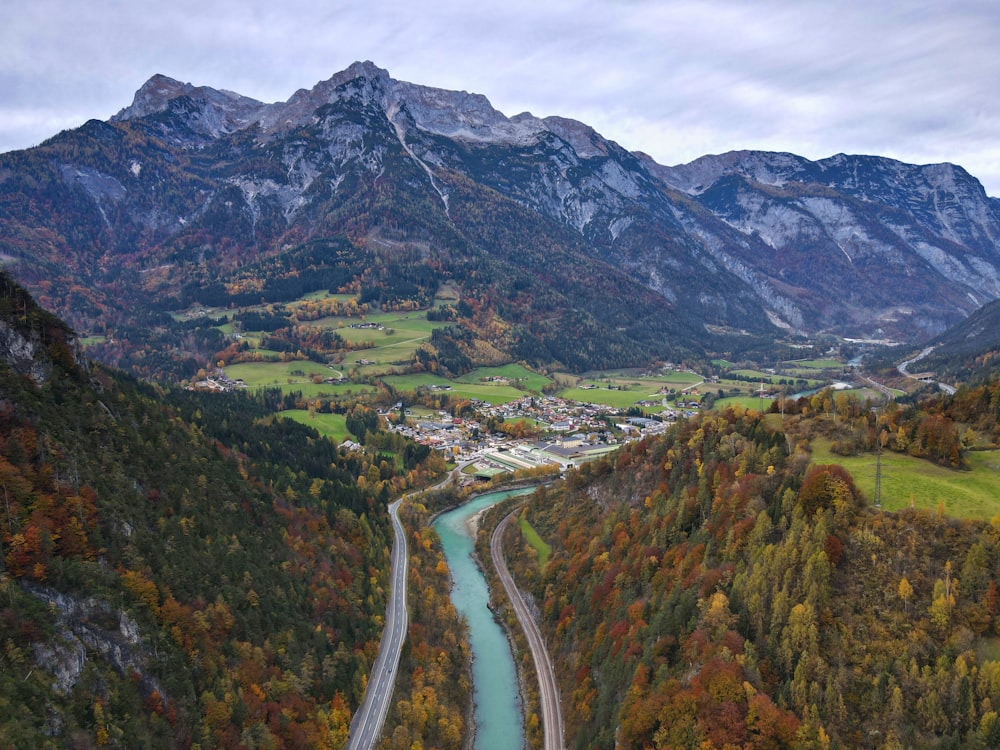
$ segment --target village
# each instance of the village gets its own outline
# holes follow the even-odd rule
[[[457,418],[446,411],[414,413],[402,402],[379,410],[389,429],[445,454],[446,459],[462,467],[467,481],[488,480],[500,474],[550,467],[562,471],[615,451],[624,443],[664,432],[676,419],[692,416],[699,406],[696,400],[668,403],[667,397],[644,399],[628,410],[602,404],[567,399],[551,395],[527,394],[518,399],[495,405],[476,398],[470,399],[471,412]],[[230,379],[221,368],[188,387],[201,390],[228,391],[245,389],[247,385],[240,379]],[[450,385],[432,385],[429,390],[450,390]],[[357,447],[350,438],[340,444],[349,449]]]
[[[473,399],[476,418],[455,418],[442,410],[435,417],[414,418],[406,411],[407,419],[399,423],[389,419],[390,428],[420,443],[444,452],[449,460],[467,468],[466,474],[479,480],[491,479],[496,475],[551,466],[563,470],[593,460],[618,449],[623,443],[663,432],[675,420],[693,412],[667,409],[653,418],[625,414],[623,410],[603,405],[568,400],[553,396],[526,396],[497,406]],[[518,437],[508,432],[485,429],[486,424],[515,424],[525,421],[535,426],[536,437]],[[382,416],[390,416],[393,410],[386,410]],[[400,402],[393,409],[405,409]]]

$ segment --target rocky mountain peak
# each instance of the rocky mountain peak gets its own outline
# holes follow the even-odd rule
[[[185,83],[159,73],[154,75],[137,90],[131,105],[123,109],[112,117],[112,121],[121,121],[139,118],[160,112],[166,108],[169,101],[192,91],[195,87],[189,83]]]
[[[588,125],[572,119],[554,116],[550,116],[543,120],[545,127],[559,137],[571,145],[580,158],[589,158],[608,155],[607,141]]]
[[[161,74],[155,74],[136,93],[132,104],[112,117],[112,121],[123,121],[145,117],[167,111],[183,96],[191,102],[185,109],[185,117],[193,131],[204,136],[215,137],[244,128],[256,119],[264,105],[257,100],[229,91],[185,83]]]

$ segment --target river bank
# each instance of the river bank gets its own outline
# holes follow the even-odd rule
[[[483,572],[473,555],[475,535],[482,512],[509,497],[534,491],[531,486],[519,489],[497,491],[478,496],[468,503],[438,516],[433,525],[441,540],[442,548],[452,574],[452,602],[468,623],[473,675],[473,698],[475,718],[475,750],[521,750],[524,746],[524,722],[519,681],[508,635],[496,620],[489,606],[489,589]]]

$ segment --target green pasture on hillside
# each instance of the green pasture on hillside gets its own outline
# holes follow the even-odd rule
[[[544,569],[551,553],[551,546],[545,542],[527,520],[522,516],[518,517],[522,538],[536,551],[538,560],[539,568]]]
[[[265,387],[279,387],[283,392],[300,391],[306,398],[339,398],[374,392],[374,387],[346,382],[333,384],[313,382],[313,376],[318,375],[323,378],[336,377],[340,374],[340,370],[309,361],[291,361],[287,362],[252,362],[235,364],[225,368],[226,374],[233,379],[242,379],[250,390]],[[304,375],[292,374],[293,371],[305,373]]]
[[[838,360],[830,358],[823,358],[819,359],[807,359],[786,361],[781,364],[787,366],[791,366],[815,370],[839,370],[844,367],[844,363]]]
[[[663,395],[659,391],[673,389],[679,394],[684,391],[694,396],[704,381],[702,377],[696,373],[673,371],[654,376],[638,376],[615,372],[601,373],[591,373],[589,377],[576,380],[574,385],[557,394],[563,398],[587,403],[600,404],[623,409],[636,405],[640,401],[649,400],[657,403],[657,407],[646,407],[651,410],[659,410]]]
[[[751,378],[759,382],[762,380],[766,383],[777,383],[777,381],[784,378],[787,379],[786,376],[777,375],[756,370],[746,369],[737,369],[726,372],[730,376],[744,378]]]
[[[319,413],[296,409],[279,412],[280,417],[294,420],[317,430],[321,435],[329,438],[334,442],[338,444],[352,436],[346,427],[346,415]]]
[[[773,400],[768,398],[762,399],[756,396],[731,396],[726,398],[716,399],[713,404],[713,410],[724,410],[730,407],[739,407],[765,413],[770,410]]]
[[[610,390],[606,388],[595,388],[591,389],[577,388],[569,388],[557,394],[562,398],[569,400],[587,403],[604,405],[620,409],[626,409],[633,406],[638,402],[644,400],[653,400],[659,403],[663,396],[656,395],[655,390],[647,387],[641,389],[629,388],[621,390]]]
[[[972,470],[954,470],[938,466],[926,460],[887,451],[882,453],[882,505],[885,510],[896,510],[908,507],[912,501],[915,507],[935,511],[941,502],[947,515],[962,518],[973,518],[989,520],[1000,513],[1000,451],[973,451],[966,455]],[[814,464],[839,464],[850,472],[860,490],[871,500],[874,494],[876,455],[869,454],[853,457],[842,457],[831,453],[829,440],[815,440],[813,444],[812,460]]]
[[[225,368],[226,374],[231,378],[236,379],[241,378],[250,387],[279,385],[283,386],[295,383],[312,382],[313,376],[319,376],[323,378],[335,377],[340,373],[340,369],[332,369],[327,365],[305,360],[297,360],[285,362],[247,362],[231,365]]]

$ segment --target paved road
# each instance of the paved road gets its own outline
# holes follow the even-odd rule
[[[346,746],[346,750],[369,750],[374,747],[380,736],[391,700],[402,647],[408,626],[408,614],[406,606],[406,585],[408,552],[405,532],[398,516],[399,505],[403,500],[397,500],[389,506],[394,535],[391,557],[391,591],[386,613],[386,619],[378,654],[368,681],[364,700],[351,725],[350,738]]]
[[[367,685],[364,701],[352,720],[349,740],[344,750],[371,750],[381,735],[395,683],[401,651],[408,625],[408,612],[406,606],[407,568],[408,553],[405,531],[398,517],[399,507],[402,501],[422,493],[416,490],[390,504],[389,509],[393,527],[394,538],[391,556],[391,594],[387,607],[385,624],[378,654]],[[458,478],[467,461],[457,467],[440,482],[428,490],[440,489]]]
[[[558,687],[555,679],[554,670],[543,639],[528,607],[515,585],[502,552],[502,536],[509,523],[518,511],[514,511],[504,518],[495,530],[491,538],[491,555],[501,580],[527,638],[535,665],[539,684],[545,750],[564,750],[563,738],[564,732]]]
[[[925,348],[916,356],[901,363],[897,366],[897,370],[906,377],[914,378],[908,371],[909,365],[921,360],[930,354],[936,348],[936,344]],[[943,382],[937,381],[932,381],[937,383],[940,390],[950,395],[954,395],[957,389],[955,387]]]

